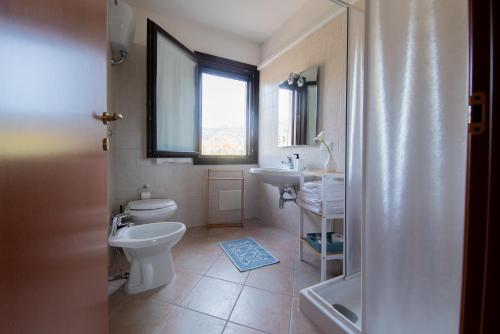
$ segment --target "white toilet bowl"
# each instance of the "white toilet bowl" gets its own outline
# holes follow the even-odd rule
[[[138,293],[170,283],[174,277],[175,273],[171,253],[171,248],[181,239],[187,229],[184,224],[177,222],[159,222],[123,228],[118,231],[116,235],[109,238],[109,245],[116,247],[122,247],[128,259],[131,264],[130,275],[125,287],[127,293]]]

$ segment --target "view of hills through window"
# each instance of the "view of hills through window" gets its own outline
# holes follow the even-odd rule
[[[246,155],[247,101],[247,82],[245,81],[204,73],[201,78],[202,92],[202,140],[201,155]]]

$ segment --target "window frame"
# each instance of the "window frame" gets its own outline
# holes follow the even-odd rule
[[[259,97],[259,72],[255,66],[200,52],[195,52],[198,62],[198,75],[197,80],[198,84],[197,88],[199,115],[198,127],[199,131],[198,136],[199,140],[200,154],[193,158],[193,164],[198,165],[233,164],[258,164],[258,119]],[[202,139],[202,124],[201,120],[203,113],[201,99],[202,101],[202,82],[201,78],[204,73],[239,80],[247,81],[246,141],[247,150],[247,155],[243,156],[237,155],[201,155]]]
[[[259,72],[256,66],[200,52],[192,51],[181,43],[152,20],[147,19],[147,154],[147,158],[193,158],[193,165],[230,164],[258,164],[258,134],[259,112]],[[195,128],[196,144],[195,151],[184,152],[178,151],[166,151],[158,150],[157,141],[157,124],[156,93],[157,71],[157,43],[158,33],[181,49],[188,56],[196,61],[195,81]],[[202,96],[201,77],[203,73],[211,74],[239,80],[245,80],[247,84],[247,105],[246,122],[247,126],[246,137],[247,155],[243,156],[228,155],[224,156],[218,155],[201,155],[202,139]]]
[[[157,73],[157,42],[158,34],[160,34],[178,47],[188,56],[197,63],[199,62],[195,54],[156,23],[147,18],[147,158],[186,158],[198,156],[201,152],[199,132],[195,132],[196,140],[196,144],[195,151],[166,151],[158,150],[157,141],[157,110],[156,95]],[[199,101],[198,96],[196,96],[195,107],[195,129],[199,129],[201,119]],[[199,90],[198,71],[198,64],[195,73],[195,91],[197,95]]]

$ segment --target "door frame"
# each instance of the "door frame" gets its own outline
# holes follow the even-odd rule
[[[499,237],[498,222],[500,222],[500,213],[493,209],[500,206],[500,155],[498,151],[500,147],[498,97],[500,93],[498,85],[498,67],[492,66],[499,46],[499,4],[493,0],[469,0],[469,95],[474,105],[473,93],[481,93],[484,99],[481,112],[479,108],[470,106],[467,166],[467,181],[465,223],[461,322],[460,327],[461,333],[487,333],[500,332],[499,325],[495,312],[495,302],[498,297],[494,283],[498,282],[499,242],[495,237]],[[475,127],[479,122],[480,128]]]

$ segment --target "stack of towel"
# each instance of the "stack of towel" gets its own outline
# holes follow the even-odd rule
[[[320,214],[322,213],[322,181],[314,181],[312,182],[306,182],[298,194],[296,200],[299,205],[313,212]],[[335,180],[331,182],[326,183],[325,190],[325,197],[326,203],[325,214],[344,214],[344,199],[345,195],[344,186],[344,182]]]

